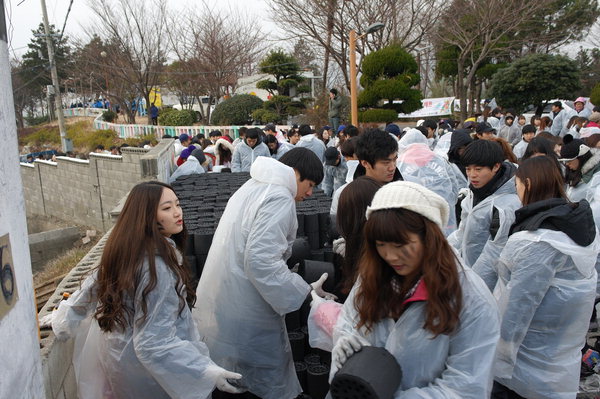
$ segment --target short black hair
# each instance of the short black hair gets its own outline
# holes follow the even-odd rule
[[[358,136],[355,153],[359,160],[364,160],[373,166],[378,160],[382,160],[388,158],[390,154],[398,151],[398,142],[388,133],[382,130],[376,128],[366,130],[362,135]]]
[[[238,131],[239,135],[239,137],[245,136],[246,132],[247,134],[248,128],[246,127],[240,127]]]
[[[419,130],[427,139],[429,136],[429,132],[425,126],[418,126],[414,129]]]
[[[252,129],[248,129],[245,135],[245,138],[248,139],[258,139],[260,136],[260,130],[256,128],[250,128]]]
[[[300,181],[303,181],[307,179],[318,185],[322,182],[324,175],[323,164],[313,151],[303,147],[296,147],[285,153],[279,160],[282,163],[295,169],[300,174]]]
[[[431,119],[427,119],[423,122],[422,126],[426,128],[430,128],[434,130],[437,129],[437,123],[435,120]]]
[[[504,154],[501,145],[493,141],[487,140],[475,140],[466,147],[464,152],[461,157],[461,164],[466,167],[466,166],[473,165],[492,168],[497,164],[502,163],[504,159]]]
[[[331,90],[330,88],[330,93],[334,94],[335,95],[339,94],[338,93],[337,89],[333,88]]]
[[[344,133],[349,137],[355,137],[359,136],[360,133],[358,128],[356,126],[349,124],[344,128]]]
[[[272,135],[266,135],[265,141],[265,144],[273,143],[277,143],[278,141],[276,137]]]
[[[309,125],[305,124],[303,124],[299,126],[299,133],[301,136],[305,136],[313,133],[312,129]]]

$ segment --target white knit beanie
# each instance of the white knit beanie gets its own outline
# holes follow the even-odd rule
[[[419,214],[437,224],[443,231],[446,227],[448,222],[449,212],[449,208],[447,202],[439,195],[419,184],[406,181],[398,181],[387,184],[377,191],[370,206],[366,209],[366,218],[368,219],[371,213],[378,210],[389,209],[406,209]]]

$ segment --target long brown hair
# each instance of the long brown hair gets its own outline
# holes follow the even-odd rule
[[[568,200],[567,196],[564,189],[564,182],[560,172],[553,160],[547,156],[537,156],[526,160],[517,168],[516,176],[524,185],[525,189],[523,203],[525,205],[551,198],[562,198]]]
[[[460,312],[462,308],[462,293],[457,266],[459,262],[439,227],[433,222],[414,212],[404,209],[387,209],[373,212],[365,224],[364,231],[365,239],[359,266],[360,285],[356,295],[354,304],[359,314],[359,322],[357,328],[364,326],[369,330],[380,320],[390,317],[397,319],[402,315],[406,308],[403,303],[406,295],[422,275],[428,294],[424,327],[435,335],[452,333],[458,327]],[[410,241],[407,233],[417,234],[424,246],[418,275],[402,277],[397,275],[394,271],[377,252],[375,241],[392,242],[404,245]],[[394,289],[393,278],[400,283],[400,290]]]
[[[345,252],[341,270],[342,274],[341,288],[340,289],[343,294],[348,294],[356,280],[356,272],[363,242],[363,226],[366,221],[365,212],[367,208],[370,204],[375,194],[383,185],[372,178],[366,176],[362,176],[350,182],[342,192],[339,199],[337,218],[337,227],[340,234],[345,239]]]
[[[548,128],[552,126],[552,119],[547,116],[544,116],[540,118],[541,123],[540,121],[539,131],[544,131]]]
[[[146,297],[157,286],[157,275],[154,257],[160,256],[176,276],[177,280],[173,290],[180,300],[180,314],[186,304],[193,306],[196,296],[190,285],[190,276],[183,257],[183,266],[178,263],[175,249],[160,232],[157,217],[158,206],[164,189],[174,190],[169,185],[155,181],[139,183],[131,191],[105,245],[97,274],[97,284],[98,306],[94,315],[102,331],[109,332],[117,328],[124,330],[133,322],[134,309],[126,303],[135,299],[137,290],[142,289],[141,302],[142,320],[146,320],[147,314]],[[170,236],[182,254],[187,233],[184,226],[183,232]],[[150,279],[145,287],[138,287],[142,273],[142,265],[147,258]],[[185,298],[183,292],[184,287],[186,292]]]
[[[510,145],[507,141],[502,138],[498,137],[493,137],[488,140],[492,141],[497,142],[502,148],[505,160],[506,160],[512,163],[517,163],[518,160],[514,154]]]

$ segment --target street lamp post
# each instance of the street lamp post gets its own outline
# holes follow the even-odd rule
[[[384,28],[386,25],[380,22],[376,22],[368,27],[365,33],[357,37],[357,33],[354,29],[350,31],[349,40],[350,64],[350,85],[351,107],[351,121],[352,125],[357,126],[358,122],[357,87],[357,76],[356,53],[356,41],[359,39]]]

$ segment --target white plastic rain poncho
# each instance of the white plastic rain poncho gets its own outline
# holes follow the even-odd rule
[[[598,238],[588,247],[577,246],[566,234],[559,231],[540,229],[535,231],[521,231],[510,236],[497,264],[499,279],[495,294],[498,298],[501,315],[501,336],[498,346],[495,368],[495,379],[520,395],[529,398],[549,398],[574,399],[577,394],[580,370],[581,354],[589,324],[595,297],[597,273],[594,269],[600,245]]]
[[[399,140],[399,146],[397,166],[405,181],[411,181],[420,184],[434,192],[446,200],[450,209],[455,209],[459,190],[460,188],[449,163],[429,149],[427,143],[427,139],[418,129],[411,129]],[[445,235],[448,235],[457,229],[455,212],[450,212],[448,223],[444,231]]]
[[[294,145],[286,142],[284,143],[278,143],[278,147],[276,153],[272,154],[271,157],[277,160],[278,160],[286,153],[290,150],[294,148]]]
[[[497,307],[493,297],[479,277],[467,267],[459,269],[463,300],[463,305],[457,330],[450,335],[442,334],[434,338],[433,334],[423,328],[426,316],[426,302],[413,302],[395,323],[391,318],[382,320],[373,326],[369,334],[363,326],[359,331],[355,328],[359,319],[354,303],[354,296],[359,283],[355,284],[345,303],[334,330],[334,342],[344,335],[355,335],[363,338],[372,346],[383,347],[395,357],[402,370],[402,381],[394,396],[395,399],[419,398],[424,399],[456,398],[467,399],[478,399],[489,398],[492,382],[492,364],[499,334],[499,323]],[[338,370],[332,362],[330,379]]]
[[[169,178],[169,184],[173,183],[178,177],[194,174],[198,174],[205,173],[204,168],[200,164],[197,158],[191,155],[190,155],[184,163],[175,170],[173,174]]]
[[[467,265],[480,275],[491,291],[497,282],[497,275],[494,266],[507,240],[510,227],[515,219],[514,211],[522,206],[516,192],[514,175],[508,179],[503,179],[498,183],[503,183],[495,192],[473,206],[474,196],[472,191],[468,190],[465,197],[461,203],[461,221],[457,230],[448,237],[448,241],[458,252]],[[515,166],[506,162],[502,166],[514,172]]]
[[[591,151],[593,155],[582,167],[582,178],[578,185],[574,187],[568,186],[566,192],[569,199],[573,202],[578,202],[583,199],[585,199],[589,202],[593,212],[596,225],[600,230],[600,149],[592,148]]]
[[[52,328],[58,340],[76,337],[73,361],[80,399],[129,398],[157,398],[209,398],[216,381],[205,373],[207,367],[214,364],[210,359],[207,347],[201,340],[187,304],[180,314],[180,302],[175,290],[176,277],[160,257],[156,257],[157,286],[146,296],[147,310],[147,319],[123,331],[103,332],[92,316],[96,309],[96,274],[92,275],[84,281],[82,288],[61,304],[53,317]],[[139,319],[142,314],[140,302],[143,289],[137,289],[135,300],[127,299],[128,304],[134,309],[134,319]],[[145,287],[149,280],[149,268],[145,261],[138,287]]]
[[[326,150],[326,147],[323,141],[313,134],[307,134],[309,135],[302,136],[299,141],[296,145],[296,147],[304,147],[309,149],[314,152],[322,163],[324,163],[325,159],[324,155]]]
[[[264,399],[293,399],[302,392],[296,374],[284,320],[285,314],[299,309],[312,288],[298,275],[289,271],[286,263],[296,236],[297,222],[294,199],[297,189],[295,174],[293,169],[271,158],[260,157],[253,164],[250,172],[252,179],[245,183],[230,199],[215,233],[198,287],[196,307],[193,313],[204,341],[210,350],[212,359],[220,366],[243,375],[240,385]]]
[[[256,159],[261,156],[267,157],[271,157],[268,147],[263,143],[259,141],[254,148],[249,147],[245,140],[236,146],[232,156],[231,169],[232,172],[246,172],[250,171],[251,166]]]
[[[348,171],[346,160],[340,155],[340,163],[337,165],[324,165],[324,178],[322,184],[322,188],[326,195],[331,196],[335,193],[335,191],[345,184]]]

